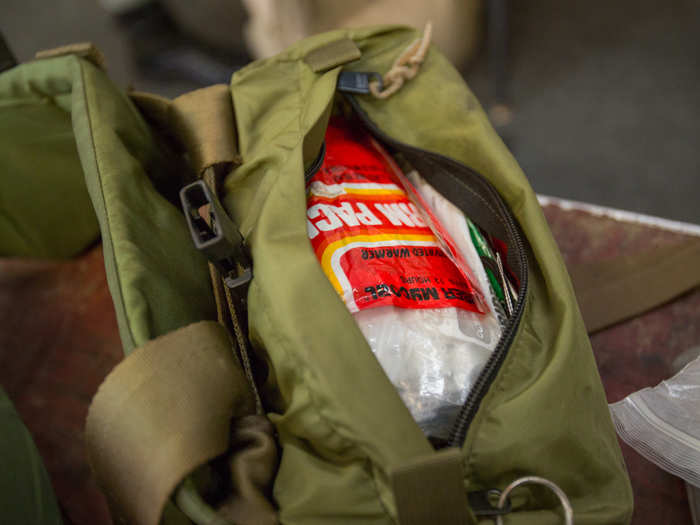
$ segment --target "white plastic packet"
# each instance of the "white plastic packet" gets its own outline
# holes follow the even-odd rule
[[[700,486],[700,358],[696,358],[673,377],[652,388],[646,388],[631,394],[621,401],[610,405],[611,414],[619,436],[628,444],[643,456],[663,469],[683,479],[694,486]]]
[[[498,314],[502,307],[495,298],[483,264],[479,255],[472,241],[467,222],[464,215],[456,206],[437,191],[423,179],[417,171],[413,170],[406,176],[420,194],[446,231],[454,242],[457,249],[473,272],[474,277],[480,289],[485,291],[484,296],[490,312]],[[482,319],[482,323],[490,324],[495,320],[493,316],[489,315]],[[497,331],[500,338],[500,329],[491,328]]]

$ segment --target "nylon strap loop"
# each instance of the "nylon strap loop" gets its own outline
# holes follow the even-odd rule
[[[347,38],[334,41],[311,51],[305,55],[304,60],[315,73],[319,73],[358,59],[361,57],[361,52],[353,40]]]
[[[477,523],[469,509],[464,485],[463,460],[461,451],[456,448],[447,448],[430,455],[421,457],[389,472],[396,505],[399,525],[422,525],[428,523],[434,523],[444,525],[471,525]]]
[[[693,239],[678,245],[661,247],[639,254],[575,266],[570,269],[570,273],[587,330],[591,333],[641,314],[674,298],[700,285],[700,240]]]
[[[151,93],[136,91],[128,91],[129,97],[142,113],[151,126],[155,127],[159,133],[165,133],[171,136],[173,135],[172,130],[169,130],[170,126],[170,113],[172,104],[171,100],[165,97]]]
[[[89,61],[101,69],[105,70],[105,59],[103,54],[95,45],[90,42],[82,42],[80,43],[75,43],[40,51],[35,54],[35,59],[43,59],[74,54],[81,57]]]
[[[197,467],[226,451],[229,443],[231,418],[255,413],[255,401],[243,372],[233,355],[227,333],[217,322],[204,321],[180,329],[151,341],[128,356],[109,374],[94,397],[86,422],[86,437],[89,460],[114,512],[128,523],[139,525],[156,525],[159,521],[166,502],[178,483]]]
[[[189,154],[193,166],[199,176],[210,166],[227,162],[237,165],[241,162],[237,147],[237,138],[232,100],[228,85],[218,84],[187,93],[173,100],[170,109],[170,121],[175,128],[176,132]]]

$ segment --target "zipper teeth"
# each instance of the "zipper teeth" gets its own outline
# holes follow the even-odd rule
[[[485,181],[487,190],[497,204],[499,212],[505,220],[507,226],[506,230],[510,241],[515,245],[522,271],[520,278],[520,288],[518,292],[518,301],[500,340],[471,389],[459,413],[451,431],[448,441],[448,446],[462,446],[465,440],[468,429],[479,407],[507,354],[520,322],[524,309],[528,283],[528,264],[523,240],[511,215],[497,191],[482,175],[470,169],[472,173]],[[411,150],[415,152],[427,153],[462,170],[466,166],[448,157],[432,152],[425,152],[411,146],[402,144],[386,136],[374,126],[375,130],[384,137],[387,142],[392,143],[400,149]],[[361,114],[362,117],[372,124],[367,117]]]
[[[514,313],[505,329],[500,341],[494,350],[476,381],[459,413],[448,440],[449,446],[462,446],[466,438],[467,431],[481,403],[487,392],[488,388],[495,378],[497,372],[505,359],[518,327],[524,310],[528,281],[527,260],[524,254],[524,246],[518,233],[515,240],[520,252],[520,257],[523,264],[523,274],[521,278],[521,284]]]
[[[467,431],[478,409],[506,356],[518,328],[524,309],[528,284],[528,263],[524,243],[510,212],[505,205],[500,195],[483,176],[458,162],[441,154],[425,151],[397,141],[383,133],[369,118],[353,96],[346,95],[355,112],[369,129],[381,140],[401,150],[430,155],[460,169],[468,168],[474,175],[485,181],[487,190],[497,204],[498,210],[505,220],[507,233],[517,250],[521,268],[520,287],[514,312],[505,328],[500,340],[471,389],[461,409],[450,433],[447,446],[462,446],[466,438]]]

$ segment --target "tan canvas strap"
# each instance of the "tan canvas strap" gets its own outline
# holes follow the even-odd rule
[[[213,194],[214,198],[218,200],[223,178],[242,161],[238,153],[234,110],[228,85],[220,84],[196,90],[181,96],[172,101],[153,95],[135,92],[130,94],[133,101],[150,121],[164,133],[171,135],[188,154],[197,176],[202,178]],[[248,379],[255,399],[257,413],[263,413],[260,397],[253,375],[246,326],[245,287],[234,292],[222,283],[222,275],[210,261],[209,270],[219,323],[228,329],[233,336],[237,355]],[[211,227],[209,216],[205,214],[204,218]]]
[[[159,133],[165,133],[169,135],[174,135],[170,129],[171,125],[170,120],[170,108],[172,104],[171,100],[165,97],[151,93],[136,91],[128,91],[129,97],[137,107],[152,127],[155,127]]]
[[[465,525],[477,523],[469,509],[464,484],[463,459],[461,451],[456,448],[447,448],[427,456],[418,458],[390,471],[390,478],[400,525],[420,525],[431,523],[446,525]]]
[[[75,43],[45,50],[38,51],[35,55],[35,59],[44,59],[67,55],[77,55],[89,61],[101,69],[105,69],[105,59],[103,54],[96,46],[89,42],[84,42],[80,43]]]
[[[222,163],[240,164],[237,146],[237,138],[232,100],[228,85],[218,84],[187,93],[173,100],[171,108],[171,122],[189,154],[191,162],[199,177],[207,167]]]
[[[218,323],[206,321],[193,324],[151,341],[128,356],[106,378],[94,398],[87,418],[86,437],[89,460],[112,506],[126,522],[141,525],[157,525],[165,504],[177,484],[198,466],[226,451],[229,443],[231,419],[254,413],[255,403],[243,371],[231,351],[231,344],[225,330]]]
[[[354,41],[348,38],[343,38],[324,45],[311,51],[304,56],[304,62],[308,64],[312,71],[316,73],[322,72],[358,59],[361,57],[361,53]]]
[[[250,385],[255,401],[255,410],[257,414],[264,414],[261,397],[256,383],[252,363],[252,352],[249,342],[245,323],[247,322],[247,309],[245,303],[245,298],[234,292],[228,287],[224,286],[227,306],[233,328],[233,334],[236,340],[239,359]]]
[[[633,317],[662,304],[700,285],[700,239],[694,238],[681,244],[656,248],[644,253],[630,256],[623,256],[610,260],[573,266],[570,271],[579,304],[587,330],[591,333]]]
[[[192,167],[198,177],[204,177],[205,170],[210,167],[226,165],[230,168],[239,164],[241,160],[238,153],[234,111],[228,86],[220,84],[187,93],[173,100],[154,94],[130,90],[129,96],[153,128],[163,135],[175,141],[177,148],[188,153]]]

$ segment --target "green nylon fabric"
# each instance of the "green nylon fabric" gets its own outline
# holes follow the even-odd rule
[[[416,34],[409,29],[381,27],[354,31],[336,31],[306,39],[279,56],[251,64],[234,75],[231,84],[242,164],[224,180],[224,203],[246,238],[254,260],[254,277],[248,295],[250,334],[258,353],[271,367],[262,395],[284,450],[273,493],[283,524],[395,523],[396,510],[388,473],[418,457],[429,455],[432,449],[369,349],[360,330],[324,275],[307,239],[304,170],[317,154],[335,94],[336,78],[341,69],[384,72]],[[466,490],[503,488],[521,475],[541,475],[559,484],[571,498],[577,524],[629,523],[632,506],[631,491],[592,354],[563,263],[529,184],[457,72],[432,48],[417,75],[386,101],[358,95],[359,104],[384,132],[401,141],[452,157],[482,173],[493,183],[514,213],[532,247],[526,312],[509,354],[470,428],[463,448]],[[62,57],[22,65],[0,76],[0,100],[39,93],[70,117],[81,165],[102,233],[108,276],[126,353],[152,338],[202,319],[214,319],[215,312],[205,259],[194,251],[181,212],[157,191],[175,191],[186,177],[183,160],[166,151],[127,98],[115,89],[99,69],[74,57]],[[516,525],[560,523],[556,500],[544,489],[527,487],[513,498],[515,511],[505,521]],[[361,60],[316,74],[303,60],[308,53],[341,38],[352,38],[362,52]]]
[[[0,387],[0,462],[0,522],[10,524],[62,525],[61,514],[48,476],[31,436],[4,391]]]
[[[303,150],[305,133],[324,115],[333,98],[338,69],[316,76],[300,58],[313,47],[314,41],[305,41],[288,56],[254,64],[235,74],[231,84],[239,138],[239,149],[245,163],[225,180],[226,202],[251,246],[255,276],[249,292],[249,322],[254,340],[267,351],[274,373],[269,383],[271,418],[278,428],[283,449],[282,464],[274,490],[283,523],[315,523],[313,504],[343,500],[343,495],[362,482],[370,471],[372,496],[341,514],[327,516],[325,523],[347,523],[364,519],[387,520],[387,506],[394,513],[385,468],[413,457],[429,453],[431,448],[374,357],[344,304],[338,299],[309,245],[305,222],[306,211]],[[293,472],[305,471],[305,478],[320,479],[331,473],[338,480],[332,484],[316,484],[303,490],[315,494],[300,510],[295,488],[282,482]],[[308,447],[295,449],[295,461],[284,454],[289,439],[308,443]]]
[[[526,312],[508,357],[471,427],[464,447],[469,490],[503,486],[524,473],[545,476],[560,485],[573,501],[577,523],[624,523],[630,520],[632,507],[631,490],[590,345],[563,261],[532,190],[514,159],[492,128],[472,93],[466,87],[457,71],[438,53],[432,51],[419,75],[386,103],[367,97],[359,97],[360,103],[382,130],[400,141],[451,157],[471,167],[489,179],[509,205],[529,241],[534,256],[529,275],[530,290]],[[368,69],[383,71],[390,66],[391,56],[400,51],[405,43],[397,43],[394,36],[372,40],[372,48],[364,47],[363,53],[377,56]],[[530,519],[524,516],[520,523],[559,523],[560,516],[538,514]],[[533,494],[532,507],[538,507],[551,496],[543,489]],[[352,64],[351,69],[368,66]],[[413,108],[422,108],[419,116]]]
[[[247,238],[255,263],[255,277],[248,296],[251,333],[260,352],[271,362],[272,372],[266,390],[272,419],[277,426],[284,451],[275,493],[283,523],[318,523],[314,510],[322,502],[343,500],[368,473],[373,479],[372,487],[383,508],[370,499],[340,516],[326,516],[326,523],[344,523],[397,515],[385,475],[388,470],[431,449],[379,367],[352,318],[323,275],[306,238],[303,166],[310,160],[304,154],[305,137],[323,119],[333,99],[338,68],[316,75],[300,59],[311,50],[339,38],[352,37],[364,55],[347,70],[384,72],[417,33],[406,29],[375,28],[357,31],[337,31],[307,39],[277,57],[252,64],[235,74],[231,84],[243,165],[226,179],[226,204]],[[467,490],[502,488],[521,475],[541,475],[558,483],[570,495],[578,524],[630,522],[632,493],[584,326],[561,258],[534,195],[519,167],[488,123],[487,118],[457,72],[432,48],[418,75],[386,101],[358,95],[361,106],[383,131],[400,141],[451,157],[481,172],[495,185],[517,218],[532,246],[529,293],[524,317],[507,358],[469,430],[464,448]],[[520,491],[508,522],[518,524],[560,523],[556,501],[545,489],[527,488]],[[303,503],[289,484],[296,471],[311,480],[333,473],[336,484],[305,486]]]
[[[0,256],[15,256],[61,258],[70,257],[81,251],[100,234],[85,185],[69,114],[56,105],[52,98],[36,91],[0,97],[0,165],[4,169],[0,180]]]
[[[95,237],[95,214],[100,225],[109,286],[113,297],[124,348],[127,353],[151,339],[196,321],[215,318],[215,306],[210,292],[206,260],[193,247],[184,218],[179,209],[160,194],[175,194],[187,174],[184,162],[165,149],[153,134],[129,99],[112,84],[103,71],[86,61],[72,55],[24,63],[0,75],[0,114],[10,113],[14,122],[24,122],[24,128],[33,131],[33,143],[24,145],[20,156],[1,157],[3,198],[6,186],[25,201],[62,198],[61,204],[70,212],[50,214],[21,206],[0,209],[13,225],[33,225],[35,215],[41,218],[43,247],[40,256],[70,256]],[[75,175],[80,168],[83,179],[80,189]],[[22,250],[14,250],[12,255],[25,255]],[[67,126],[72,126],[70,142]],[[22,178],[31,171],[32,179]],[[34,163],[43,170],[32,170]],[[3,148],[8,137],[3,135]],[[25,122],[33,118],[31,126]]]

